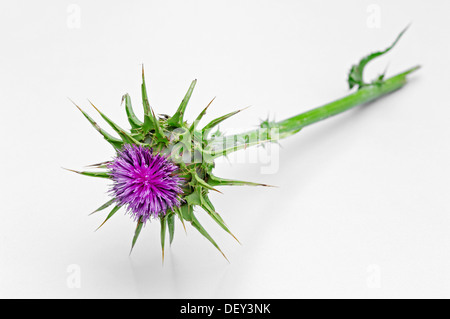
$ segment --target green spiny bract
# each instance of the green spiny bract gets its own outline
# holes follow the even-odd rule
[[[382,51],[378,51],[370,54],[361,59],[358,64],[353,65],[350,70],[348,77],[348,84],[350,89],[356,86],[360,89],[367,86],[374,85],[380,85],[383,81],[385,75],[384,73],[378,76],[375,80],[370,83],[364,82],[363,75],[364,70],[367,64],[374,59],[379,57],[389,52],[395,46],[406,31],[407,31],[408,27],[406,27],[397,37],[393,43],[389,47]]]

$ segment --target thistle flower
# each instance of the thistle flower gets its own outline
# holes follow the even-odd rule
[[[181,178],[176,174],[177,166],[159,154],[153,154],[153,151],[141,145],[124,145],[122,150],[119,150],[117,156],[112,162],[107,164],[111,178],[114,183],[111,192],[119,206],[127,206],[128,210],[136,221],[140,220],[144,223],[151,217],[157,218],[161,215],[164,216],[166,212],[180,206],[180,195],[182,191],[180,187]]]
[[[392,45],[383,51],[375,52],[361,59],[359,63],[352,66],[348,76],[349,88],[357,87],[356,91],[342,98],[281,121],[263,121],[257,129],[229,136],[224,135],[218,130],[210,134],[217,125],[240,111],[231,112],[213,120],[200,129],[197,126],[213,101],[211,101],[191,125],[184,120],[185,111],[197,81],[193,80],[175,115],[157,117],[148,100],[143,68],[141,89],[144,112],[143,122],[137,118],[132,108],[130,96],[126,93],[122,99],[131,129],[127,131],[120,127],[91,104],[116,133],[119,138],[112,136],[98,125],[91,117],[74,103],[92,125],[116,151],[116,157],[112,160],[93,165],[99,171],[73,171],[80,174],[112,180],[113,184],[110,193],[113,198],[98,208],[95,213],[114,205],[112,209],[101,226],[115,214],[120,208],[125,207],[136,222],[136,228],[132,243],[133,248],[145,222],[152,218],[161,220],[161,244],[163,256],[167,229],[171,244],[174,237],[176,216],[184,226],[187,221],[223,254],[217,244],[196,218],[193,207],[199,207],[227,232],[235,238],[215,209],[208,196],[210,191],[218,191],[215,187],[230,185],[269,186],[264,184],[219,178],[213,174],[214,160],[229,153],[252,146],[277,141],[295,134],[305,127],[390,93],[406,85],[408,75],[420,67],[415,67],[386,79],[384,73],[371,82],[363,82],[363,72],[366,65],[372,60],[390,51],[404,33],[404,29]]]

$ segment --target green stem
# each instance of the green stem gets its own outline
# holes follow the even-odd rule
[[[359,105],[372,101],[399,89],[407,83],[407,75],[419,69],[419,65],[404,72],[387,79],[380,83],[372,84],[361,88],[357,91],[342,98],[300,114],[278,122],[265,122],[258,129],[234,135],[228,136],[220,140],[220,144],[224,147],[214,147],[215,151],[211,153],[212,159],[229,154],[232,152],[269,141],[274,141],[285,138],[299,132],[302,128],[343,112]]]

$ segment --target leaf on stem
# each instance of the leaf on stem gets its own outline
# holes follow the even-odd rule
[[[409,27],[406,27],[397,37],[393,43],[389,47],[382,51],[375,52],[366,56],[361,59],[359,63],[352,66],[348,76],[348,81],[349,87],[351,90],[354,86],[358,86],[358,89],[361,89],[362,87],[370,85],[375,83],[365,83],[363,77],[363,73],[366,66],[370,61],[385,54],[391,50],[397,43]],[[384,74],[376,78],[375,82],[379,83],[379,81],[382,81],[384,77]]]

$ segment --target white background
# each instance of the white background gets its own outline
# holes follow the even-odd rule
[[[0,5],[0,130],[2,143],[0,161],[0,297],[117,298],[389,298],[450,297],[449,215],[450,111],[449,99],[449,1],[131,1],[54,1],[2,1]],[[238,243],[199,211],[198,217],[220,245],[230,264],[188,224],[187,237],[178,221],[173,246],[166,249],[166,260],[162,266],[158,222],[146,225],[131,256],[129,250],[135,226],[127,214],[117,213],[99,232],[93,232],[109,212],[86,216],[107,200],[108,182],[66,172],[61,167],[76,168],[110,159],[114,151],[66,98],[71,97],[106,128],[88,102],[88,98],[119,124],[128,128],[120,97],[128,91],[140,116],[140,66],[144,62],[151,105],[160,113],[173,114],[193,78],[199,80],[186,115],[191,121],[213,96],[217,97],[204,122],[241,107],[253,106],[221,126],[225,129],[251,128],[269,115],[277,121],[348,94],[346,78],[349,67],[367,53],[386,48],[409,22],[412,26],[392,52],[368,66],[368,78],[388,69],[388,76],[420,63],[423,67],[402,90],[382,99],[310,127],[281,143],[277,173],[261,174],[261,163],[218,163],[217,175],[273,184],[279,188],[222,187],[224,195],[212,194],[212,201],[242,245]]]

